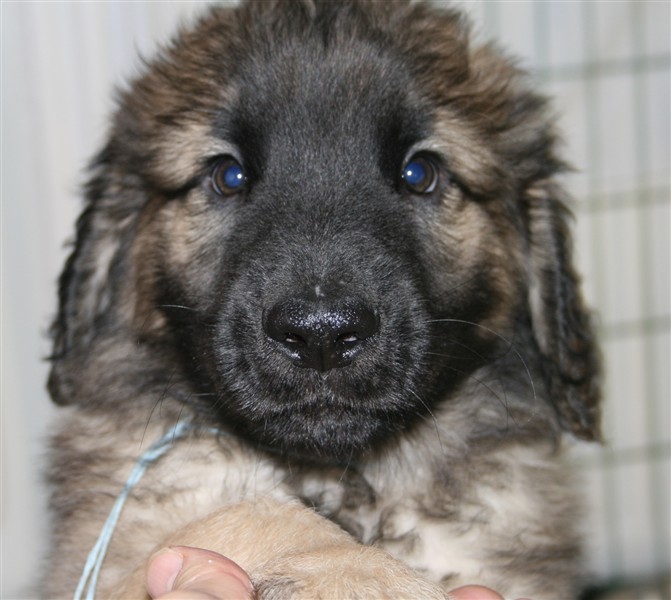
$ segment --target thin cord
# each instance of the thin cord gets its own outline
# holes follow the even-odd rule
[[[94,600],[96,588],[101,568],[109,545],[116,526],[126,501],[132,490],[140,480],[148,467],[173,447],[175,442],[185,436],[193,426],[184,422],[179,422],[161,438],[139,457],[122,490],[118,496],[101,531],[95,544],[89,554],[76,590],[72,600],[82,600],[84,592],[86,600]],[[221,433],[215,429],[211,429],[211,433]]]

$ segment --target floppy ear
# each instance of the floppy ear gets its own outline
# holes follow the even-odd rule
[[[77,222],[75,244],[59,278],[59,309],[51,329],[53,341],[52,364],[48,387],[54,401],[59,404],[68,404],[73,400],[69,382],[78,370],[78,361],[91,351],[93,342],[104,331],[113,331],[118,324],[120,299],[120,278],[115,277],[130,241],[136,218],[144,196],[133,183],[131,177],[118,175],[112,157],[113,153],[109,147],[98,156],[92,167],[92,175],[86,188],[86,205]]]
[[[578,277],[573,267],[572,240],[567,223],[569,212],[563,201],[564,194],[559,185],[551,181],[536,182],[527,192],[528,220],[530,244],[530,276],[529,299],[534,334],[542,354],[544,372],[551,396],[563,427],[578,437],[587,440],[600,440],[600,354],[593,334],[590,316],[582,300]]]

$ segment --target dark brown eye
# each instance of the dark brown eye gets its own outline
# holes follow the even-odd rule
[[[245,187],[247,182],[247,178],[244,170],[240,163],[232,157],[226,156],[217,161],[213,168],[211,176],[212,185],[215,192],[221,196],[231,196],[240,193]]]
[[[428,157],[419,154],[412,157],[405,164],[402,170],[401,179],[405,187],[411,192],[417,194],[429,194],[435,190],[438,180],[438,171],[433,161]]]

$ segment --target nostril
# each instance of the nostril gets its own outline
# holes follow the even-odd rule
[[[302,345],[306,344],[306,340],[301,336],[295,333],[288,332],[284,334],[284,343],[292,345]]]
[[[337,342],[347,343],[348,344],[352,344],[356,343],[361,340],[356,333],[344,333],[337,338]]]
[[[293,357],[297,351],[307,347],[310,343],[310,331],[305,322],[304,313],[298,305],[289,302],[276,304],[264,313],[262,321],[263,329],[268,337],[291,351]]]

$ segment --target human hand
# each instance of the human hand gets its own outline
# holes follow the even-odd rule
[[[253,600],[254,594],[251,581],[243,569],[231,560],[220,554],[199,548],[190,548],[186,546],[175,546],[158,551],[150,560],[147,575],[147,588],[151,597],[155,600]],[[468,585],[449,592],[449,600],[504,600],[503,596],[490,589],[477,585]]]
[[[201,549],[182,546],[177,546],[170,548],[164,548],[153,556],[149,563],[147,575],[147,588],[151,597],[156,600],[252,600],[254,596],[252,584],[243,569],[231,560],[217,553]],[[449,593],[451,600],[503,600],[502,596],[490,589],[479,586],[464,586]]]
[[[252,600],[254,596],[252,584],[244,570],[231,560],[217,553],[202,549],[183,546],[176,546],[162,549],[151,558],[148,568],[146,581],[149,594],[153,599],[169,600]]]

